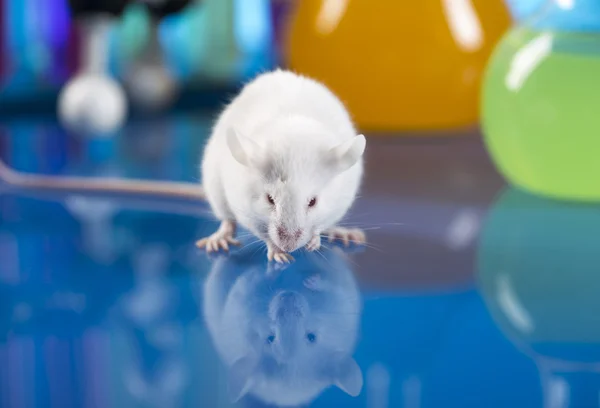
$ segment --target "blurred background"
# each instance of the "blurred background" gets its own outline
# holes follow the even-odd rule
[[[351,301],[363,303],[357,328],[342,335],[356,343],[352,353],[365,378],[362,393],[355,399],[333,386],[297,405],[318,407],[591,408],[600,405],[600,333],[597,235],[600,163],[597,159],[600,7],[598,0],[0,0],[0,159],[17,171],[44,175],[200,182],[199,161],[215,117],[241,86],[259,73],[280,66],[319,79],[342,98],[367,140],[365,185],[346,223],[367,230],[368,247],[351,250],[340,273],[346,277]],[[0,180],[0,408],[43,407],[272,407],[255,395],[232,404],[227,393],[228,364],[218,351],[221,338],[205,320],[205,280],[218,274],[217,263],[193,244],[218,226],[203,203],[192,200],[13,188]],[[288,273],[302,290],[304,276],[291,268]],[[230,270],[242,277],[249,269],[231,262]],[[333,325],[339,315],[325,313],[319,317]],[[265,293],[250,294],[248,306]],[[247,259],[263,273],[264,264]]]
[[[140,94],[152,92],[155,105],[165,109],[216,107],[242,83],[262,71],[278,66],[287,67],[326,80],[354,105],[359,105],[347,81],[386,83],[390,91],[415,94],[424,88],[425,93],[452,87],[448,92],[465,94],[446,96],[466,105],[445,116],[439,125],[431,118],[432,126],[455,125],[473,122],[475,105],[475,94],[482,67],[495,43],[508,27],[508,12],[516,19],[525,18],[541,4],[540,0],[444,1],[430,4],[378,1],[373,4],[354,0],[325,1],[263,0],[170,0],[172,6],[160,5],[168,2],[144,0],[71,1],[65,0],[3,0],[0,4],[0,115],[11,115],[23,111],[46,114],[55,112],[60,90],[77,74],[88,69],[89,32],[85,30],[91,16],[104,14],[111,17],[103,36],[106,43],[98,52],[105,53],[103,71],[128,90],[128,103],[134,111],[140,111],[144,102]],[[353,109],[365,125],[390,130],[404,126],[381,106],[382,113],[363,112],[362,104]],[[420,83],[408,78],[423,67],[430,71],[435,60],[447,62],[445,74],[434,72],[421,73]],[[143,77],[144,73],[157,80],[149,84],[137,84],[133,78]],[[392,97],[384,97],[378,105],[394,104]],[[423,120],[415,124],[408,123],[407,127],[428,127]],[[383,71],[377,77],[365,62]],[[335,83],[338,71],[345,74]],[[355,83],[359,94],[364,86]]]

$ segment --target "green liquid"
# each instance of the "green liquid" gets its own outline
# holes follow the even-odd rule
[[[484,83],[482,103],[482,117],[486,143],[491,154],[499,169],[509,181],[518,186],[534,192],[553,197],[591,201],[600,199],[600,35],[590,34],[559,34],[534,32],[523,28],[518,28],[507,34],[497,48],[489,64]]]

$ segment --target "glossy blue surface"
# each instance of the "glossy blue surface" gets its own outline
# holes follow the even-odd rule
[[[474,407],[597,407],[600,387],[600,321],[598,317],[597,238],[600,208],[550,202],[505,189],[476,136],[463,138],[425,139],[369,139],[365,188],[347,222],[367,229],[369,247],[347,249],[329,243],[321,254],[299,253],[296,262],[284,269],[267,264],[263,248],[249,243],[229,256],[207,257],[193,242],[217,227],[202,203],[129,196],[109,197],[16,190],[0,184],[0,408],[38,407],[266,407],[273,402],[315,407]],[[0,153],[10,164],[23,171],[53,174],[102,175],[196,181],[199,153],[210,125],[204,118],[179,117],[132,124],[114,139],[87,141],[66,135],[52,120],[30,120],[0,125]]]

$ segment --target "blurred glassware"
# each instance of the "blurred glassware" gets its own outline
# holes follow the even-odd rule
[[[4,3],[5,0],[0,0],[0,23],[3,27],[0,30],[0,88],[3,88],[5,83],[5,73],[7,66],[6,50],[5,39],[6,33],[4,28],[5,22],[6,7]]]
[[[144,50],[150,35],[150,17],[146,7],[140,2],[130,4],[124,12],[119,22],[111,33],[111,50],[114,53],[113,58],[120,62],[132,59]]]
[[[365,130],[386,131],[411,130],[428,130],[468,126],[475,124],[478,118],[479,87],[481,73],[495,43],[509,26],[510,16],[503,0],[446,0],[442,1],[354,0],[303,0],[297,2],[289,29],[288,61],[292,69],[324,81],[346,102],[359,126]]]
[[[288,18],[294,7],[293,1],[287,0],[270,0],[271,6],[271,25],[273,33],[272,38],[272,47],[277,63],[282,63],[285,59],[285,49],[286,33],[288,22]]]
[[[183,12],[191,4],[193,0],[161,1],[138,0],[138,3],[144,4],[151,17],[145,26],[143,32],[147,35],[142,48],[138,50],[136,57],[127,65],[124,79],[133,105],[147,111],[154,112],[165,109],[171,106],[180,91],[180,84],[176,75],[168,65],[163,50],[167,48],[167,44],[161,43],[160,24],[165,19]]]
[[[490,314],[506,337],[534,361],[539,369],[545,407],[598,407],[600,386],[600,315],[596,312],[600,306],[600,276],[597,272],[600,256],[597,246],[597,232],[600,227],[600,207],[553,201],[510,188],[500,198],[492,208],[483,228],[478,253],[478,271],[481,290]]]
[[[536,14],[510,31],[499,44],[490,61],[485,77],[482,101],[482,117],[486,143],[493,159],[501,172],[513,184],[537,193],[557,198],[583,200],[600,200],[600,186],[593,177],[600,173],[600,162],[596,154],[600,146],[600,118],[597,113],[597,107],[600,102],[600,82],[597,77],[600,70],[600,2],[596,0],[552,0]]]
[[[63,81],[68,73],[68,45],[72,30],[69,21],[69,12],[66,0],[25,0],[19,1],[5,0],[0,3],[0,46],[1,52],[0,73],[3,78],[3,92],[12,92],[12,85],[21,86],[26,83],[32,83],[43,89],[49,86],[55,85],[57,81]],[[12,82],[7,81],[8,76],[12,78]]]
[[[273,30],[271,14],[270,0],[202,0],[189,7],[177,17],[165,19],[161,25],[161,42],[170,45],[164,49],[172,71],[177,72],[180,79],[185,79],[191,88],[229,86],[272,67],[274,63]]]
[[[513,17],[516,21],[520,21],[529,17],[538,11],[543,5],[547,3],[547,0],[505,0],[510,11]]]
[[[217,81],[228,81],[236,73],[236,63],[238,60],[238,45],[235,40],[234,17],[234,0],[204,0],[205,13],[205,17],[203,21],[204,28],[203,49],[205,56],[203,64],[200,68],[203,75],[211,78]]]
[[[284,7],[277,7],[268,0],[176,0],[176,13],[167,15],[153,28],[151,16],[145,4],[148,0],[111,0],[105,4],[100,0],[3,0],[0,4],[2,21],[1,45],[4,71],[1,77],[0,98],[0,114],[22,111],[24,105],[46,113],[51,109],[55,109],[56,95],[68,80],[81,70],[86,46],[86,30],[69,18],[69,5],[82,10],[110,7],[112,15],[119,15],[108,30],[106,73],[119,81],[127,78],[132,64],[149,49],[159,44],[164,65],[158,69],[151,69],[149,76],[161,76],[168,71],[181,86],[181,98],[175,98],[173,105],[178,107],[199,106],[214,108],[221,105],[224,93],[229,92],[240,83],[260,72],[273,68],[278,58],[274,37],[275,25],[283,21]],[[157,36],[154,46],[149,45],[153,35]],[[159,4],[152,9],[164,14]],[[168,85],[160,88],[169,89]]]
[[[126,120],[128,108],[125,93],[119,82],[111,76],[108,69],[109,47],[109,31],[113,19],[100,13],[95,12],[79,22],[84,28],[83,60],[79,72],[67,82],[61,91],[58,102],[58,115],[64,126],[73,131],[88,136],[102,136],[109,135],[118,130]]]

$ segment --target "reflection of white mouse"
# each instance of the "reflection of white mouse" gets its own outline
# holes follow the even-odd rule
[[[340,100],[322,84],[287,71],[278,70],[259,76],[247,85],[222,113],[214,128],[205,150],[202,166],[203,182],[207,198],[221,225],[217,232],[197,243],[211,252],[238,242],[234,239],[236,223],[242,226],[267,243],[269,259],[287,263],[292,257],[288,254],[306,245],[309,250],[319,249],[322,233],[361,242],[365,239],[361,231],[340,229],[335,227],[351,206],[359,189],[363,170],[362,156],[365,146],[365,137],[357,134],[349,115]]]
[[[278,406],[295,406],[309,403],[328,387],[334,385],[351,396],[357,396],[362,389],[363,379],[361,370],[352,357],[357,339],[361,309],[360,294],[351,271],[336,250],[324,252],[325,259],[315,253],[305,253],[283,273],[274,276],[265,272],[265,262],[258,255],[252,260],[245,251],[216,259],[203,289],[203,309],[206,325],[220,357],[228,367],[229,389],[233,400],[238,400],[248,393],[264,402]]]

